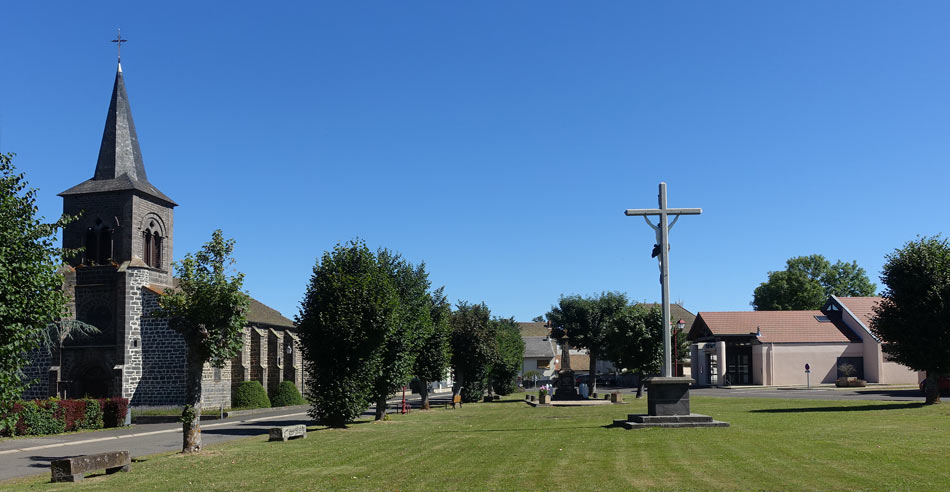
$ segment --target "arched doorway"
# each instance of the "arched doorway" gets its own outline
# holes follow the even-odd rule
[[[108,371],[101,366],[97,365],[86,365],[73,372],[68,394],[68,398],[81,398],[85,397],[100,398],[105,398],[110,397],[110,382],[111,377]]]

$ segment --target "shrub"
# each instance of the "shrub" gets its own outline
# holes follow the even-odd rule
[[[124,398],[115,397],[113,398],[98,399],[102,409],[103,419],[103,427],[107,428],[114,427],[121,427],[125,425],[125,418],[128,411],[128,399]]]
[[[275,407],[279,407],[297,405],[303,405],[307,403],[305,399],[301,395],[294,383],[290,381],[283,381],[278,386],[270,400],[271,406]]]
[[[65,431],[74,431],[79,429],[82,425],[85,417],[86,403],[84,400],[59,400],[58,404],[63,413],[64,421]]]
[[[257,381],[245,381],[238,384],[232,399],[232,408],[266,408],[271,407],[271,403],[261,383]]]
[[[104,422],[102,408],[98,400],[89,398],[83,400],[85,403],[84,417],[79,428],[84,429],[100,429],[104,427]]]
[[[25,425],[26,434],[31,435],[58,434],[66,430],[65,420],[62,415],[58,402],[51,400],[41,400],[37,401],[24,402],[21,417]],[[56,413],[60,413],[59,417]]]

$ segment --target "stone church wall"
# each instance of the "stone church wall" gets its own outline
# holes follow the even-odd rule
[[[143,315],[140,322],[141,340],[141,377],[135,389],[132,399],[132,405],[181,405],[184,401],[186,366],[186,347],[182,335],[170,328],[167,319],[156,317],[149,314],[158,309],[158,295],[146,289],[141,297]]]
[[[22,396],[23,400],[44,399],[50,396],[50,368],[53,362],[51,353],[50,355],[44,347],[30,352],[29,358],[30,362],[23,370],[24,382],[28,385]]]

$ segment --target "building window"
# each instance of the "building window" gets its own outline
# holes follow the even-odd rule
[[[539,360],[541,359],[537,360],[537,368],[540,369],[548,369],[550,366],[550,361],[548,360]]]
[[[84,256],[84,263],[88,265],[97,264],[103,265],[109,263],[113,256],[113,229],[103,225],[101,219],[97,219],[96,225],[87,229],[84,244],[85,251]]]
[[[163,239],[156,230],[154,233],[148,228],[143,234],[143,261],[149,266],[155,268],[160,268],[162,264],[162,253]]]

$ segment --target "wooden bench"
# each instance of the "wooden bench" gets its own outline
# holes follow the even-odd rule
[[[129,473],[131,461],[129,450],[118,451],[72,457],[52,461],[50,465],[52,478],[51,482],[78,482],[83,480],[85,473],[103,469],[109,474],[121,471]]]
[[[286,441],[290,439],[301,438],[306,438],[307,432],[306,425],[300,424],[298,425],[276,427],[269,429],[269,437],[268,441]]]

